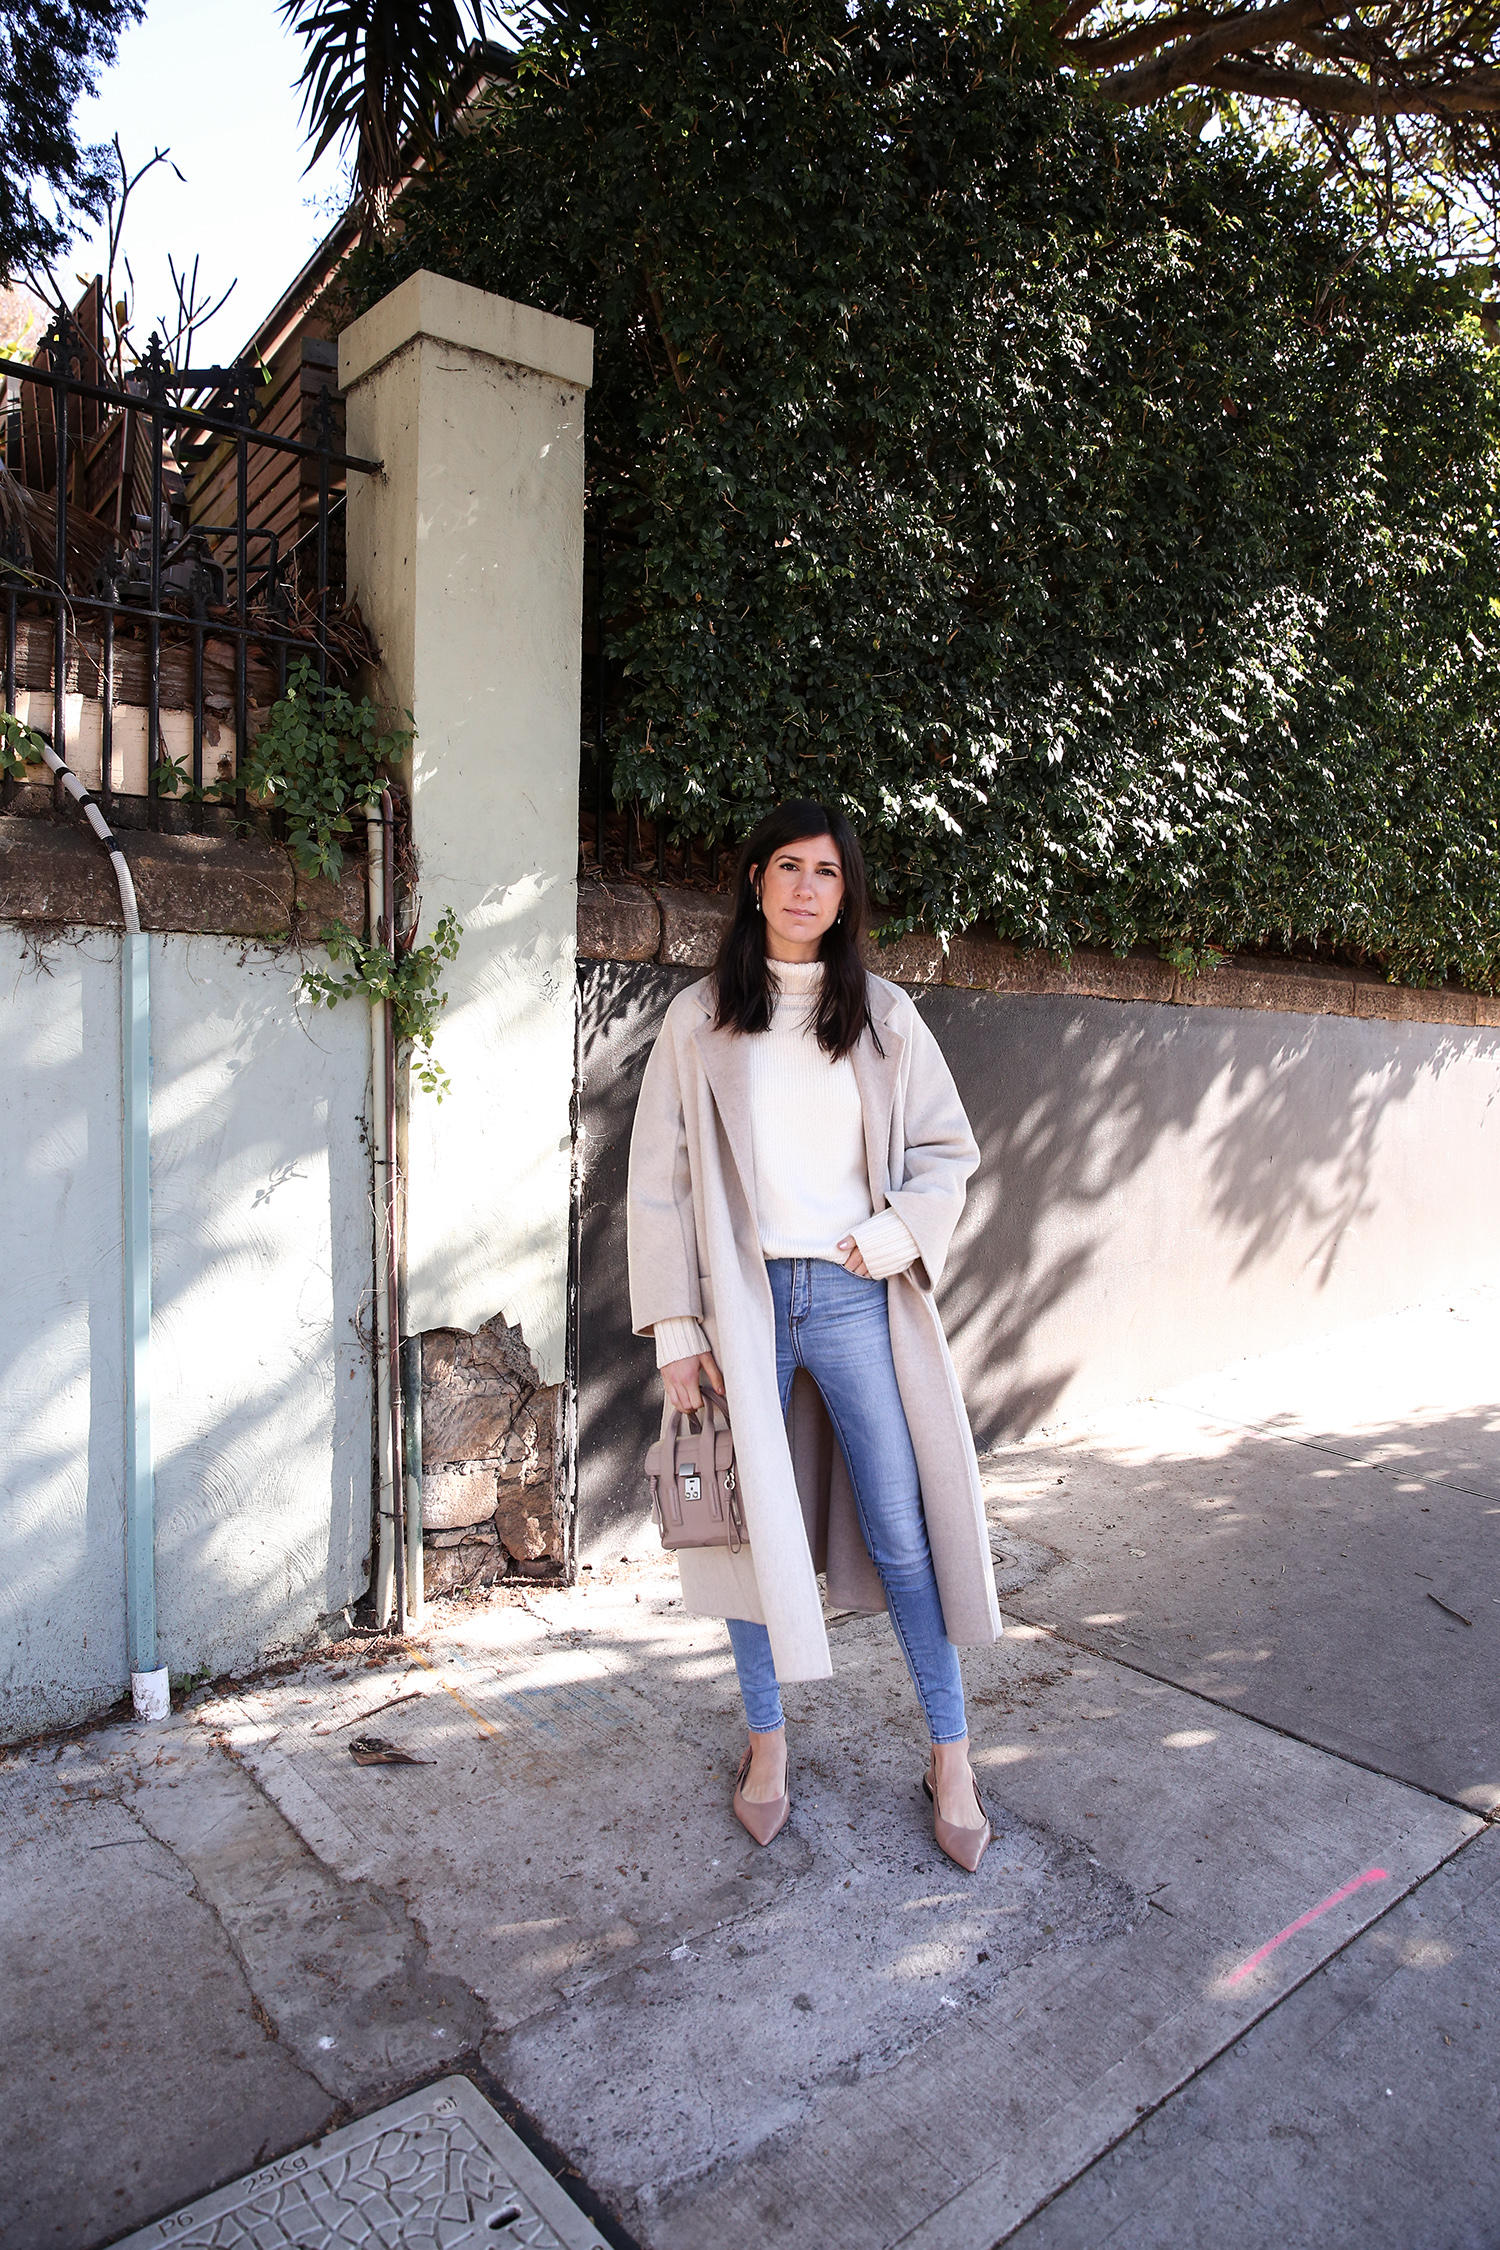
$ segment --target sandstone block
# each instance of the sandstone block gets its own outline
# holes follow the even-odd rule
[[[122,828],[118,837],[135,886],[143,927],[148,930],[268,938],[282,936],[295,925],[314,937],[335,918],[358,930],[364,921],[363,860],[351,858],[337,883],[296,876],[287,853],[267,842],[224,835],[183,835]],[[118,889],[106,852],[79,819],[32,816],[0,818],[0,919],[17,922],[43,921],[118,929],[123,925]]]
[[[1426,989],[1362,981],[1355,986],[1355,1013],[1363,1018],[1473,1026],[1480,1021],[1477,995],[1445,987]]]
[[[423,1569],[425,1595],[429,1598],[478,1586],[493,1584],[506,1574],[507,1558],[498,1540],[480,1541],[471,1538],[459,1544],[440,1548],[424,1543]]]
[[[713,964],[722,931],[731,914],[731,901],[724,896],[687,890],[663,891],[660,895],[662,934],[659,957],[663,963],[706,969]]]
[[[882,947],[869,940],[865,944],[864,957],[867,968],[888,980],[903,986],[937,985],[943,981],[943,953],[940,941],[935,935],[919,932],[905,935]]]
[[[529,1506],[521,1491],[505,1489],[493,1519],[495,1529],[504,1547],[519,1562],[562,1561],[561,1534],[552,1511],[550,1491],[542,1496],[532,1496]]]
[[[424,1532],[447,1532],[486,1523],[494,1514],[499,1483],[493,1463],[473,1463],[428,1468],[424,1460],[422,1487],[422,1515]]]
[[[1177,1004],[1322,1015],[1354,1013],[1351,972],[1295,962],[1230,959],[1220,968],[1177,979]]]
[[[1164,960],[1138,952],[1121,957],[1105,952],[1091,950],[1078,952],[1072,958],[1069,988],[1081,995],[1120,1001],[1147,1001],[1166,1005],[1174,999],[1177,973]]]
[[[578,952],[582,958],[630,961],[655,959],[661,936],[661,911],[653,895],[637,884],[586,882],[580,884],[578,896]]]
[[[977,927],[952,939],[943,968],[943,983],[953,987],[982,990],[1032,992],[1048,989],[1045,980],[1047,963],[1045,955],[1022,955],[1015,946]]]
[[[431,1330],[423,1337],[422,1368],[423,1464],[438,1464],[500,1457],[517,1417],[537,1391],[537,1372],[520,1332],[497,1318],[471,1335],[457,1330]]]

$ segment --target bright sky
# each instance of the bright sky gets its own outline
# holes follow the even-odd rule
[[[153,320],[174,304],[167,264],[169,252],[180,270],[200,256],[200,276],[218,295],[236,276],[238,284],[224,309],[194,343],[194,364],[229,361],[252,334],[337,217],[341,161],[335,149],[325,154],[312,174],[304,174],[306,152],[293,83],[301,66],[302,46],[285,32],[274,0],[148,0],[145,20],[123,33],[115,66],[100,77],[98,97],[77,113],[81,138],[105,143],[118,131],[132,172],[159,146],[169,147],[186,184],[160,165],[131,196],[123,244],[135,276],[135,333],[142,346]],[[84,278],[104,269],[108,250],[104,233],[78,246],[68,263]]]

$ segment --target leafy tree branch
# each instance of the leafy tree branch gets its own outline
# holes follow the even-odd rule
[[[75,124],[76,107],[95,90],[99,70],[113,61],[120,32],[144,14],[144,0],[0,0],[0,277],[7,282],[30,269],[45,269],[69,247],[81,220],[97,220],[104,211],[111,185],[110,150],[81,143]]]

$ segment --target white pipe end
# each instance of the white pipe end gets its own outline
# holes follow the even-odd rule
[[[133,1673],[131,1679],[133,1705],[136,1717],[144,1723],[157,1723],[165,1721],[170,1717],[170,1692],[168,1667],[162,1667],[152,1671]]]

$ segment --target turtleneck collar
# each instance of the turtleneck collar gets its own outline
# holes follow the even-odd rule
[[[818,991],[822,981],[824,965],[820,960],[805,963],[772,961],[769,965],[782,993],[791,998],[809,997]]]

